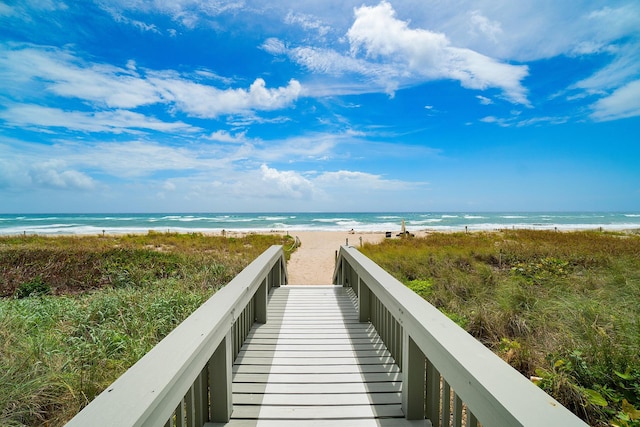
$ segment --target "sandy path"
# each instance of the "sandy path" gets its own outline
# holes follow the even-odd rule
[[[385,239],[384,233],[360,233],[350,234],[346,232],[291,232],[290,234],[299,238],[302,244],[291,257],[287,265],[290,285],[328,285],[332,283],[336,252],[348,240],[351,246],[359,247],[361,237],[363,242],[377,243]]]

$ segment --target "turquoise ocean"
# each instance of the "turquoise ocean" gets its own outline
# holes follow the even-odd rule
[[[0,214],[0,235],[29,234],[60,235],[145,233],[151,230],[161,232],[219,232],[223,230],[243,232],[333,231],[379,232],[400,230],[403,219],[408,231],[463,231],[494,230],[508,228],[565,230],[594,229],[615,230],[640,229],[640,212],[474,212],[400,212],[379,213],[224,213],[84,214]]]

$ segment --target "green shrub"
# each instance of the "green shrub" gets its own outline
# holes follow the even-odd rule
[[[14,294],[16,298],[24,298],[32,296],[47,295],[51,293],[51,287],[45,283],[40,276],[38,276],[30,281],[22,284],[17,288]]]

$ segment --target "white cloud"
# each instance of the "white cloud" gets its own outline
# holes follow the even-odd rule
[[[179,171],[183,174],[222,167],[232,161],[230,152],[216,147],[202,145],[192,146],[172,146],[146,141],[130,141],[114,143],[99,143],[92,146],[82,148],[70,143],[56,146],[56,152],[69,163],[75,165],[79,168],[89,168],[118,178],[129,177],[146,177],[166,171]]]
[[[163,101],[160,94],[154,86],[140,77],[134,70],[101,64],[87,64],[66,50],[29,45],[10,48],[0,45],[0,57],[4,63],[0,75],[7,80],[9,90],[36,91],[42,87],[46,91],[60,96],[90,101],[111,108],[133,108]]]
[[[560,55],[580,54],[581,50],[593,48],[605,51],[612,43],[638,32],[638,17],[640,13],[640,3],[633,0],[617,0],[606,2],[596,2],[588,0],[574,0],[570,2],[543,0],[498,1],[492,0],[453,0],[444,8],[435,0],[424,0],[410,5],[394,3],[398,13],[407,19],[411,19],[412,25],[445,33],[454,45],[468,48],[488,56],[522,62],[551,58]]]
[[[492,21],[481,13],[480,11],[476,10],[471,12],[470,21],[472,25],[470,30],[471,34],[475,36],[479,33],[485,36],[494,43],[498,42],[498,38],[503,34],[503,31],[500,22]]]
[[[389,76],[395,76],[397,72],[393,67],[383,64],[375,64],[362,59],[346,56],[331,49],[304,46],[286,50],[286,54],[295,62],[316,73],[322,73],[336,76],[340,76],[351,73],[362,75],[380,80],[386,79]]]
[[[258,110],[267,111],[286,107],[293,103],[301,95],[302,87],[298,81],[294,79],[290,80],[287,86],[276,88],[267,88],[266,83],[262,78],[258,78],[250,85],[249,89],[230,89],[222,90],[211,86],[207,86],[182,79],[152,77],[148,80],[163,93],[163,97],[173,103],[180,110],[190,115],[203,118],[213,118],[227,114],[240,114]]]
[[[202,84],[172,71],[141,70],[131,66],[131,60],[123,68],[100,64],[88,64],[74,56],[70,51],[33,46],[12,48],[0,45],[0,79],[9,90],[21,95],[30,94],[34,95],[44,90],[59,96],[93,102],[98,107],[130,109],[153,104],[167,104],[189,115],[207,118],[213,118],[226,114],[245,114],[254,111],[268,111],[287,107],[299,97],[302,91],[300,83],[293,79],[284,87],[268,88],[263,78],[257,78],[248,89],[240,88],[221,89],[213,86]],[[132,112],[128,119],[135,118]]]
[[[10,105],[4,110],[0,111],[0,117],[12,126],[43,128],[65,128],[73,131],[121,133],[137,133],[141,130],[150,130],[164,132],[183,132],[192,133],[200,130],[181,122],[165,122],[133,112],[125,110],[103,111],[95,112],[65,111],[60,109],[28,104],[21,104],[17,105]]]
[[[220,142],[231,143],[244,143],[248,141],[246,135],[246,131],[233,134],[227,131],[223,130],[219,130],[212,133],[208,138],[208,139]]]
[[[262,180],[268,185],[264,188],[270,195],[285,198],[293,198],[297,199],[310,196],[313,191],[313,186],[311,182],[296,171],[280,171],[263,164],[260,169],[262,176]]]
[[[524,119],[520,118],[520,112],[513,111],[512,116],[505,118],[500,118],[493,116],[487,116],[480,119],[481,122],[495,124],[502,127],[521,127],[534,126],[542,124],[560,125],[568,122],[570,118],[566,116],[550,116],[536,117],[528,119]]]
[[[636,45],[626,45],[617,48],[612,61],[589,77],[574,84],[568,89],[574,89],[581,90],[589,94],[602,94],[609,90],[617,88],[634,79],[640,74],[640,44]]]
[[[0,2],[0,16],[11,16],[16,14],[17,13],[14,8],[8,5],[3,2]]]
[[[640,116],[640,80],[636,80],[617,89],[610,95],[599,100],[592,105],[593,111],[591,117],[597,121],[605,121],[621,119],[631,117]]]
[[[15,165],[20,165],[20,169],[29,170],[32,164],[55,164],[60,169],[76,170],[91,175],[98,174],[104,177],[113,177],[120,179],[135,177],[147,177],[169,171],[180,171],[185,174],[222,167],[232,161],[232,154],[239,149],[235,145],[226,149],[216,146],[197,144],[181,146],[174,146],[142,140],[136,140],[117,142],[108,142],[70,141],[58,140],[49,144],[30,143],[25,141],[17,141],[8,145],[0,145],[5,160]]]
[[[503,63],[469,49],[452,46],[450,42],[444,34],[422,29],[411,29],[407,23],[396,18],[395,11],[389,3],[383,1],[379,5],[371,7],[363,6],[355,10],[356,19],[347,34],[353,55],[363,50],[368,58],[379,59],[395,64],[399,68],[398,75],[429,80],[442,79],[454,79],[460,81],[463,87],[482,90],[492,87],[502,89],[506,98],[513,102],[527,105],[526,90],[520,82],[528,75],[528,67]]]
[[[502,127],[508,127],[509,125],[508,121],[506,119],[498,118],[494,116],[487,116],[480,119],[481,122],[486,123],[496,124]]]
[[[261,47],[270,54],[277,55],[285,54],[287,52],[287,48],[283,42],[277,38],[272,37],[265,40]]]
[[[310,15],[306,14],[289,11],[285,18],[284,23],[291,25],[298,25],[307,31],[312,30],[317,32],[321,37],[326,36],[330,32],[331,28],[330,26],[326,25],[318,19]]]
[[[91,190],[95,188],[95,183],[91,177],[81,172],[74,170],[58,170],[52,162],[34,165],[29,172],[34,184],[39,187],[47,187],[61,189],[84,190]]]
[[[490,105],[494,103],[491,99],[480,95],[477,95],[476,97],[480,102],[483,105]]]
[[[321,185],[324,189],[333,191],[337,188],[349,188],[351,191],[356,190],[369,192],[372,191],[397,191],[405,189],[409,186],[415,187],[419,183],[408,183],[396,180],[391,180],[385,179],[380,175],[356,171],[341,170],[333,172],[325,172],[318,176],[315,181],[319,185]]]
[[[198,24],[204,20],[215,17],[223,13],[235,11],[245,8],[244,1],[204,0],[153,0],[149,1],[143,0],[101,0],[97,3],[116,19],[126,12],[162,13],[168,16],[173,20],[188,28],[193,28]]]
[[[22,192],[40,188],[70,190],[78,190],[82,191],[95,189],[97,185],[96,181],[86,172],[82,171],[80,167],[56,156],[56,149],[50,146],[20,142],[19,148],[14,147],[8,140],[0,144],[0,150],[3,154],[0,160],[0,189],[5,190]]]

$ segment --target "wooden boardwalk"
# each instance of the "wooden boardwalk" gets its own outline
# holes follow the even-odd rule
[[[225,424],[208,423],[208,426],[346,426],[388,426],[425,425],[424,421],[407,422],[401,409],[401,374],[386,348],[371,325],[359,322],[355,304],[356,298],[351,289],[335,286],[287,286],[275,289],[271,292],[268,308],[268,323],[254,326],[235,362],[233,372],[233,398],[234,408],[231,421]]]

